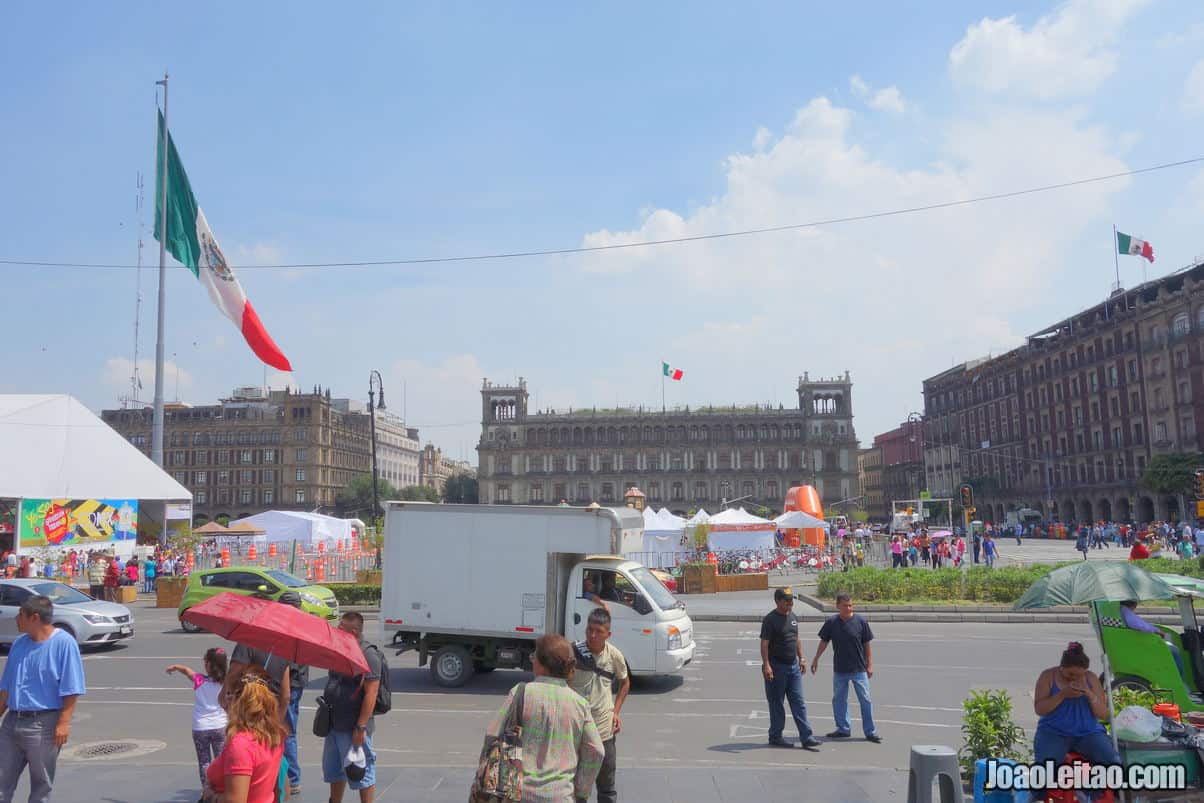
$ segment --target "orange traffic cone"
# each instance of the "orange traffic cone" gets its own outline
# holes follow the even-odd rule
[[[257,549],[256,544],[252,543],[249,548],[247,558],[248,556],[248,560],[253,561],[257,560]]]
[[[323,559],[319,558],[317,562],[317,573],[316,580],[319,584],[325,580],[325,568]]]
[[[269,558],[273,558],[277,557],[277,546],[274,542],[269,544],[268,549],[268,554]]]
[[[230,567],[230,553],[228,548],[222,548],[220,556],[222,565],[224,567]]]

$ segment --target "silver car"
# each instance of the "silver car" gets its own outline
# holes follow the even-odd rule
[[[19,578],[0,580],[0,645],[10,644],[18,638],[17,617],[19,607],[25,599],[32,595],[45,595],[53,601],[54,625],[72,635],[81,646],[109,645],[133,637],[134,623],[130,610],[123,605],[94,599],[65,584],[48,579]]]

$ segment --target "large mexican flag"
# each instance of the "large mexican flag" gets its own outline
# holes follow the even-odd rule
[[[212,301],[239,329],[251,349],[265,363],[282,371],[291,371],[291,365],[267,332],[223,254],[192,192],[190,183],[171,137],[167,133],[167,227],[166,248],[176,260],[188,267],[206,289]],[[158,132],[155,228],[154,233],[156,240],[163,241],[161,229],[161,193],[165,126],[161,111],[158,116]]]
[[[1145,258],[1152,263],[1154,262],[1154,256],[1152,247],[1150,243],[1123,233],[1117,232],[1117,246],[1119,254],[1128,255],[1136,255]]]

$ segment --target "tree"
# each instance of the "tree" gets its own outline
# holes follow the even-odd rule
[[[1180,495],[1192,493],[1194,489],[1194,473],[1201,465],[1202,455],[1194,452],[1156,455],[1150,461],[1141,478],[1142,485],[1153,493],[1161,495]]]
[[[437,490],[423,485],[410,485],[401,489],[400,494],[400,500],[408,501],[440,502],[440,497]]]
[[[457,474],[452,476],[447,480],[442,500],[449,503],[456,503],[477,504],[479,500],[478,491],[478,482],[475,477],[467,474]]]
[[[372,485],[372,478],[370,474],[362,474],[356,476],[347,487],[336,496],[336,506],[341,514],[348,514],[365,513],[364,518],[368,520],[375,518],[375,513],[372,509],[373,502]],[[383,504],[386,500],[399,498],[399,491],[384,479],[377,479],[377,491],[378,501]]]

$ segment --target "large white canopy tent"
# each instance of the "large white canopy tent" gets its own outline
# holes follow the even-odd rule
[[[321,541],[329,548],[334,547],[339,539],[348,545],[353,534],[359,535],[363,530],[363,523],[353,519],[342,519],[309,512],[272,510],[230,522],[230,527],[243,523],[251,524],[265,531],[265,536],[251,536],[266,543],[277,543],[297,541],[304,550],[315,546]]]
[[[117,499],[167,503],[191,503],[192,493],[76,399],[68,395],[0,395],[0,498],[59,500]],[[161,504],[147,510],[151,518],[160,520],[165,516]],[[117,542],[124,552],[133,550],[133,541]]]
[[[678,564],[679,558],[691,552],[688,545],[682,545],[685,528],[684,521],[667,510],[656,512],[649,508],[643,511],[644,525],[642,554],[631,556],[654,568],[668,568]]]
[[[711,551],[765,550],[774,547],[775,522],[747,513],[743,508],[729,509],[710,517],[709,521],[708,546]]]

